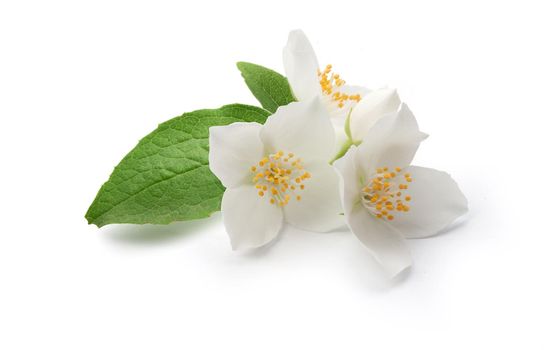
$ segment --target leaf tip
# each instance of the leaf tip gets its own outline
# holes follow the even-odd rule
[[[243,61],[239,61],[235,63],[237,64],[236,65],[239,69],[249,64],[248,62]]]
[[[100,228],[105,225],[103,223],[96,220],[97,219],[95,215],[94,216],[92,212],[94,202],[89,208],[86,213],[84,217],[86,220],[88,225],[94,225],[98,228]]]

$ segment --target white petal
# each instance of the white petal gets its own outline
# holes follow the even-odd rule
[[[341,150],[343,146],[349,139],[345,131],[345,126],[347,117],[350,112],[357,104],[353,101],[349,101],[345,102],[344,106],[340,108],[338,105],[338,101],[336,101],[329,95],[322,95],[321,99],[328,112],[335,130],[336,138],[335,155]],[[349,95],[356,94],[363,96],[370,91],[364,87],[343,85],[334,91],[338,91]]]
[[[408,186],[408,189],[404,191],[404,195],[409,195],[412,199],[407,203],[411,209],[405,213],[395,214],[395,219],[390,222],[401,234],[408,238],[421,238],[434,235],[454,221],[454,220],[467,212],[468,208],[467,200],[456,183],[449,174],[432,169],[420,167],[411,166],[406,169],[406,172],[410,173],[413,180]]]
[[[419,131],[416,119],[406,105],[403,103],[399,112],[382,117],[371,129],[360,147],[361,160],[367,177],[371,173],[378,167],[389,167],[392,169],[396,167],[405,168],[410,164],[421,142],[428,136]]]
[[[303,31],[299,30],[295,30],[290,32],[287,43],[283,50],[283,56],[284,68],[290,85],[295,95],[298,100],[306,100],[321,94],[319,82],[317,73],[319,68],[317,59],[312,46]]]
[[[357,102],[348,100],[344,102],[344,106],[339,108],[339,102],[334,100],[332,95],[321,94],[321,98],[329,113],[331,118],[338,121],[341,125],[342,129],[344,129],[344,124],[348,114],[357,104]],[[359,94],[362,96],[364,96],[371,91],[363,87],[350,85],[344,85],[334,89],[334,92],[338,92],[343,93],[350,95]]]
[[[343,85],[339,87],[334,90],[342,93],[349,94],[347,95],[359,94],[362,96],[366,95],[372,92],[371,91],[371,90],[365,87],[354,85]]]
[[[314,99],[300,102],[293,102],[286,106],[279,107],[275,113],[268,118],[261,131],[260,135],[265,147],[266,152],[274,153],[281,150],[285,152],[290,152],[294,153],[296,157],[302,158],[303,162],[322,161],[329,161],[334,153],[335,134],[329,117],[318,97]]]
[[[265,198],[259,197],[256,189],[250,185],[245,185],[233,188],[227,188],[223,196],[221,208],[224,222],[226,230],[230,237],[231,244],[233,249],[255,248],[266,244],[276,237],[283,223],[283,215],[281,210],[278,206],[270,204]]]
[[[351,212],[346,213],[348,224],[355,235],[371,253],[375,258],[383,267],[391,277],[393,277],[411,265],[411,256],[407,245],[403,237],[384,221],[373,216],[362,205],[356,205]]]
[[[304,181],[305,189],[296,191],[301,197],[300,201],[294,198],[284,207],[284,212],[286,221],[294,226],[305,230],[319,232],[327,232],[345,225],[345,217],[341,215],[342,211],[339,189],[339,177],[333,167],[327,164],[313,164],[305,168],[311,173],[311,178]]]
[[[341,197],[344,212],[350,212],[355,205],[361,201],[362,185],[361,180],[362,172],[358,168],[356,163],[357,151],[356,147],[352,146],[342,158],[334,162],[334,166],[337,170],[341,177],[340,186]]]
[[[210,145],[209,158],[209,165],[211,170],[221,181],[225,187],[231,187],[250,182],[251,177],[250,168],[257,163],[263,156],[263,145],[259,135],[262,125],[257,123],[235,123],[225,126],[214,126],[209,129],[209,141]]]
[[[353,140],[358,141],[364,141],[370,129],[374,126],[377,121],[386,115],[397,112],[401,103],[400,99],[395,89],[384,88],[373,91],[363,96],[362,100],[356,105],[352,112],[350,119],[350,127]]]

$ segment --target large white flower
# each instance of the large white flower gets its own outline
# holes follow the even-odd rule
[[[421,238],[434,235],[467,211],[467,200],[455,182],[447,173],[427,168],[412,166],[410,164],[420,143],[427,136],[420,132],[416,120],[407,106],[403,104],[398,112],[385,116],[374,125],[361,145],[350,149],[345,156],[334,164],[342,176],[343,206],[347,221],[352,231],[392,276],[411,265],[411,258],[404,238]]]
[[[226,188],[222,201],[222,212],[225,226],[230,238],[233,249],[257,247],[266,244],[276,237],[284,221],[300,229],[322,232],[331,230],[344,225],[339,190],[339,177],[333,167],[328,163],[334,151],[334,131],[327,113],[318,99],[296,102],[279,108],[263,125],[256,123],[238,123],[210,128],[210,145],[209,160],[210,168]]]
[[[311,44],[302,30],[293,30],[289,35],[287,43],[283,51],[284,68],[290,85],[296,98],[301,102],[318,96],[328,111],[336,133],[336,151],[339,152],[344,147],[362,142],[371,127],[383,116],[398,110],[400,103],[399,97],[394,89],[385,88],[372,91],[363,87],[347,85],[340,75],[332,71],[332,65],[327,65],[321,70],[319,66],[318,61]],[[346,126],[346,119],[350,114],[350,123]]]

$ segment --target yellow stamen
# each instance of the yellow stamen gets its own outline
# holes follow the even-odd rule
[[[403,174],[403,170],[399,167],[395,167],[393,172],[389,172],[387,167],[376,168],[375,174],[369,178],[368,182],[362,189],[362,195],[363,205],[378,218],[390,220],[394,220],[394,216],[389,213],[395,211],[401,213],[407,213],[410,209],[406,203],[412,199],[410,195],[403,196],[403,192],[408,189],[407,183],[401,183],[401,181],[412,182],[411,174]],[[397,173],[403,176],[396,177]]]
[[[345,85],[345,81],[341,79],[340,75],[336,73],[332,73],[332,65],[328,64],[323,72],[318,69],[317,73],[319,80],[321,86],[322,94],[326,96],[330,96],[332,102],[336,104],[338,108],[342,108],[346,105],[346,101],[353,101],[350,103],[358,103],[362,99],[360,94],[353,94],[349,95],[341,91],[341,87]]]
[[[282,207],[288,204],[293,196],[298,202],[303,198],[295,193],[305,188],[304,182],[311,178],[311,174],[305,170],[301,158],[296,159],[294,153],[289,153],[279,150],[277,152],[264,157],[254,166],[249,169],[254,173],[253,178],[258,196],[263,197],[267,196],[270,204],[277,205]]]

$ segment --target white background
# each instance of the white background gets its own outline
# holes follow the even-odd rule
[[[0,15],[1,220],[0,229],[0,349],[432,349],[544,349],[543,229],[540,224],[544,207],[542,154],[544,137],[542,103],[544,77],[543,12],[538,1],[416,1],[310,1],[224,1],[150,2],[126,1],[0,1]],[[218,213],[210,220],[173,224],[165,227],[118,225],[98,229],[87,225],[84,215],[96,192],[122,156],[159,123],[184,112],[236,102],[256,104],[234,65],[241,59],[282,71],[281,51],[290,29],[303,28],[313,43],[322,65],[332,63],[348,83],[371,87],[394,86],[419,119],[421,129],[432,135],[421,147],[415,163],[451,172],[469,199],[470,215],[439,237],[410,242],[415,264],[409,273],[389,282],[362,246],[350,232],[319,234],[288,229],[274,244],[254,252],[232,253]]]

